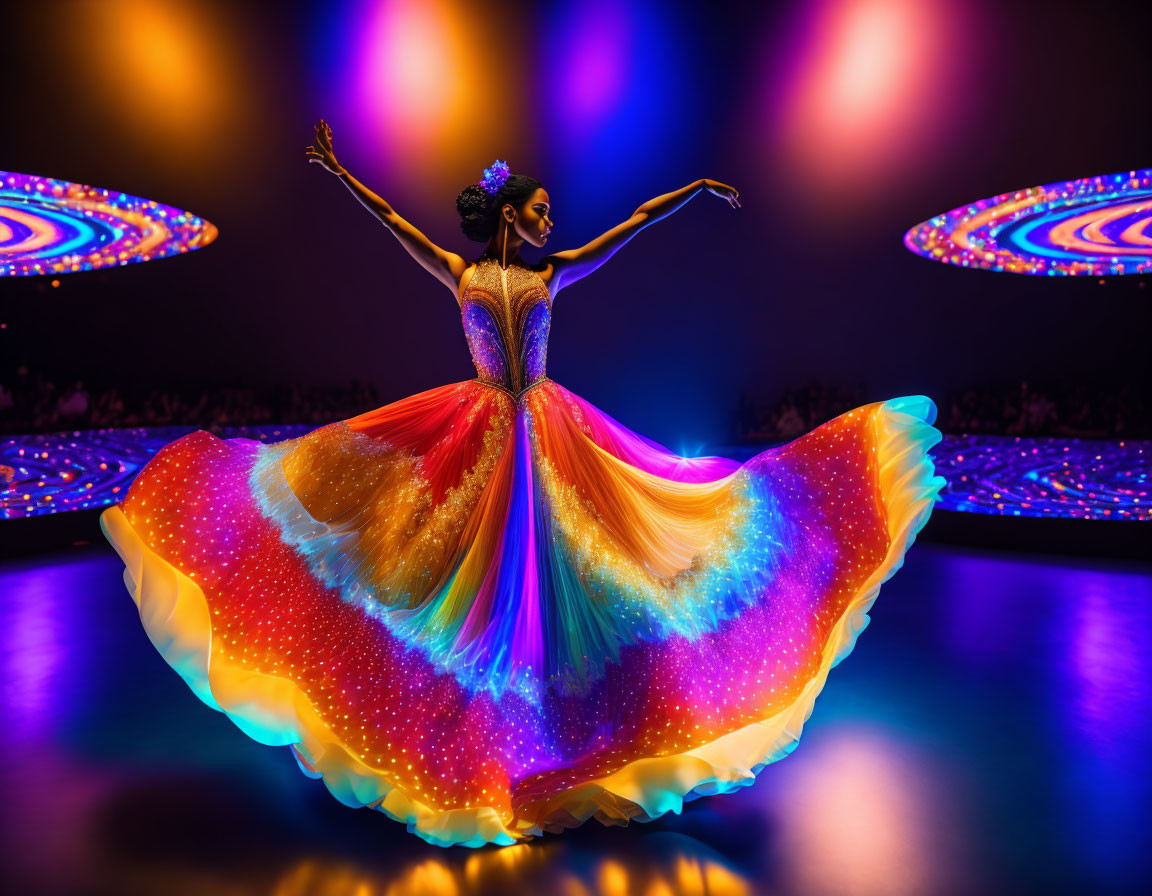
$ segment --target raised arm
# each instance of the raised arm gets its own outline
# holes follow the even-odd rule
[[[740,207],[736,188],[708,179],[700,179],[680,189],[654,198],[639,206],[630,218],[579,248],[558,252],[543,259],[541,263],[551,263],[554,269],[549,288],[553,295],[565,286],[581,279],[600,267],[640,231],[676,211],[703,189],[727,200],[733,208]]]
[[[413,258],[425,269],[444,284],[457,296],[460,280],[468,266],[467,261],[457,254],[443,249],[434,243],[421,231],[401,216],[384,200],[357,180],[338,163],[333,150],[331,129],[322,118],[316,126],[316,143],[307,147],[306,154],[310,163],[315,162],[339,178],[363,206],[367,209],[390,230]]]

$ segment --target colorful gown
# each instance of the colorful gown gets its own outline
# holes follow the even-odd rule
[[[940,439],[929,398],[907,397],[863,406],[743,463],[721,457],[684,458],[625,427],[544,374],[552,298],[535,272],[483,258],[461,300],[462,320],[477,374],[273,445],[194,432],[166,446],[143,468],[121,504],[104,512],[101,527],[126,564],[125,579],[152,643],[195,693],[260,743],[290,746],[301,768],[347,805],[377,808],[435,845],[510,844],[594,818],[608,825],[655,818],[698,796],[733,791],[794,747],[830,669],[851,651],[881,584],[896,571],[943,485],[926,451]]]

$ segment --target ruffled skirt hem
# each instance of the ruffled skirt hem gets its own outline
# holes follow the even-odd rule
[[[926,453],[941,437],[931,425],[934,408],[928,399],[916,396],[883,402],[873,420],[881,498],[885,509],[890,544],[883,561],[857,591],[826,641],[818,671],[787,709],[729,733],[705,745],[681,753],[638,759],[606,776],[579,784],[522,808],[507,822],[493,806],[438,810],[412,798],[350,752],[329,727],[306,694],[288,678],[253,672],[214,649],[209,604],[202,589],[192,578],[157,554],[139,537],[118,505],[103,512],[100,526],[125,563],[124,579],[152,644],[205,704],[226,714],[245,734],[266,745],[290,746],[303,772],[321,778],[333,796],[349,807],[372,807],[403,823],[410,832],[435,845],[508,845],[582,824],[591,817],[608,826],[653,820],[700,796],[728,793],[753,783],[760,769],[792,752],[830,670],[852,651],[882,584],[901,567],[906,552],[926,522],[943,482]]]

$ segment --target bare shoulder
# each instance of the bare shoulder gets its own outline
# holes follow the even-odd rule
[[[557,265],[554,256],[547,256],[530,269],[537,274],[544,283],[550,294],[554,295],[555,276],[557,271]]]

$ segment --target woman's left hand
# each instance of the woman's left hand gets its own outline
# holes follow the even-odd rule
[[[738,197],[740,193],[734,187],[709,179],[704,179],[703,184],[704,188],[710,193],[728,201],[733,208],[741,207]]]

